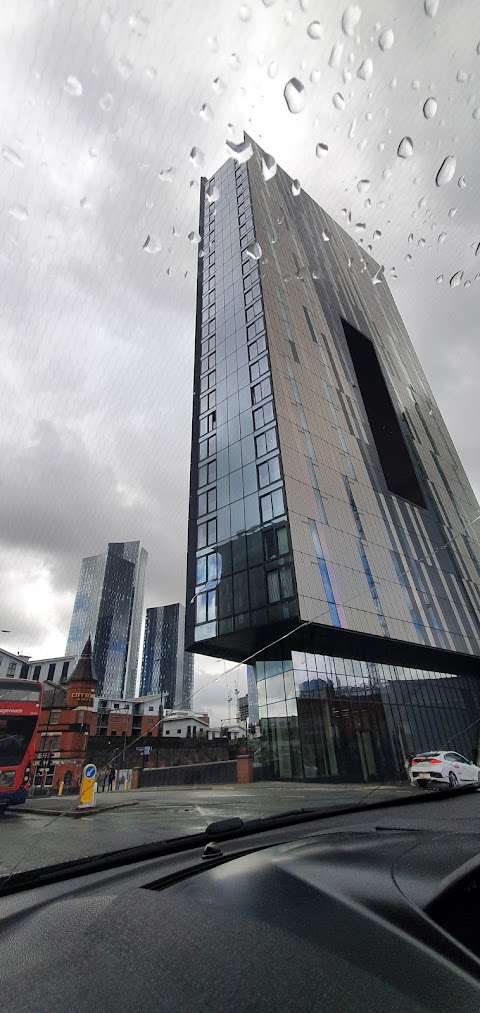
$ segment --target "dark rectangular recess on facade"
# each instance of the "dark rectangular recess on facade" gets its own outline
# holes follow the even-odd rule
[[[371,340],[342,318],[342,325],[368,419],[388,489],[393,493],[404,498],[425,509],[425,501],[412,462],[383,374],[374,346]]]

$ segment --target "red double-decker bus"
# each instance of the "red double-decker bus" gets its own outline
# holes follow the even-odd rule
[[[24,804],[30,786],[33,768],[35,744],[35,733],[41,710],[42,686],[37,682],[2,678],[0,682],[0,814],[10,805]]]

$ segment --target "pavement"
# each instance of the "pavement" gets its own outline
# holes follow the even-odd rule
[[[209,823],[234,816],[247,820],[303,808],[327,808],[403,796],[413,790],[407,786],[356,785],[330,785],[272,782],[261,782],[249,785],[236,785],[142,789],[126,792],[101,793],[98,797],[96,810],[85,812],[77,819],[67,818],[76,812],[77,797],[29,798],[27,805],[12,808],[0,817],[0,876],[80,857],[98,855],[120,849],[204,831]]]

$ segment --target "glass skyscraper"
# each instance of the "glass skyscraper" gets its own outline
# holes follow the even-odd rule
[[[93,647],[93,656],[98,682],[98,690],[102,695],[131,697],[135,694],[138,669],[140,640],[143,611],[145,576],[148,555],[138,542],[109,543],[106,553],[83,559],[78,584],[67,644],[66,653],[79,657],[90,635]]]
[[[165,708],[190,709],[193,690],[194,662],[193,655],[185,651],[185,607],[179,603],[147,609],[142,660],[140,694],[145,695],[165,693]]]
[[[280,168],[266,181],[271,163],[254,144],[246,164],[228,160],[202,188],[200,218],[201,246],[198,275],[187,587],[187,645],[190,650],[235,661],[251,659],[257,685],[264,767],[273,777],[373,781],[401,775],[408,754],[419,749],[451,748],[478,759],[480,719],[480,606],[479,507],[379,266]]]

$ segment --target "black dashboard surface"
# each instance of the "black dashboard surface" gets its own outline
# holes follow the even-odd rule
[[[0,1007],[16,1013],[113,1010],[166,1011],[206,1010],[210,1013],[316,1010],[415,1011],[458,1012],[480,1010],[480,793],[418,806],[345,815],[220,842],[221,854],[205,861],[200,848],[0,897]]]

